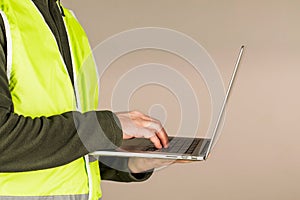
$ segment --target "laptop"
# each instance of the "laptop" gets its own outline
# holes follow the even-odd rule
[[[157,149],[154,145],[149,139],[143,138],[136,138],[124,140],[121,146],[117,149],[100,150],[92,153],[89,155],[100,156],[106,156],[129,157],[158,158],[159,159],[185,160],[198,161],[202,161],[207,159],[209,155],[217,135],[221,121],[228,99],[240,62],[244,50],[244,46],[241,46],[238,56],[229,85],[224,98],[213,132],[211,138],[201,138],[179,137],[169,137],[169,144],[168,148]]]

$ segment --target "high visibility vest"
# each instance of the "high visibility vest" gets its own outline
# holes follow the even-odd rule
[[[32,118],[44,116],[46,117],[63,113],[69,111],[77,110],[84,112],[96,109],[98,104],[98,83],[96,70],[94,61],[91,55],[91,51],[86,34],[76,19],[69,10],[64,9],[64,20],[69,40],[73,66],[74,88],[71,81],[65,64],[58,47],[55,37],[48,26],[45,22],[42,15],[31,0],[0,0],[1,14],[5,24],[7,43],[7,73],[11,95],[14,106],[14,112],[20,115],[32,117]],[[100,175],[98,162],[89,160],[87,156],[62,166],[49,169],[25,172],[9,173],[0,173],[0,199],[27,199],[33,200],[37,199],[66,200],[89,199],[96,200],[100,199],[102,195],[100,187]]]

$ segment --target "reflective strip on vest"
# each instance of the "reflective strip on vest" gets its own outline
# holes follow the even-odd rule
[[[88,199],[88,194],[84,194],[86,195],[70,195],[52,196],[36,197],[38,196],[31,196],[17,197],[17,198],[13,196],[0,196],[1,200],[17,200],[15,199],[22,200],[84,200]],[[100,200],[101,200],[101,198],[97,199]]]
[[[47,24],[45,22],[42,15],[31,0],[0,0],[1,14],[5,24],[7,44],[7,64],[9,84],[15,113],[20,115],[32,117],[51,116],[74,110],[80,107],[80,111],[85,112],[96,109],[98,104],[98,83],[96,69],[86,34],[78,22],[68,10],[64,8],[65,14],[64,20],[69,39],[73,65],[76,95],[74,95],[74,89],[63,59],[61,55],[55,38]],[[85,199],[98,200],[102,195],[100,187],[100,175],[98,162],[87,159],[81,158],[63,166],[49,169],[35,171],[12,173],[0,173],[0,199],[28,199],[33,200],[37,199],[70,200]],[[80,105],[76,105],[79,101]]]

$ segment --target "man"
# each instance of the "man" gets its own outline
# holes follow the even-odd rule
[[[1,12],[0,27],[0,199],[23,199],[27,200],[44,199],[91,199],[95,200],[101,198],[100,179],[128,182],[135,181],[143,181],[150,177],[152,168],[168,163],[158,162],[147,159],[123,159],[109,158],[105,165],[87,154],[98,149],[115,148],[121,145],[122,140],[134,137],[147,137],[159,148],[167,147],[168,143],[167,135],[159,122],[139,112],[120,113],[116,114],[109,111],[96,111],[98,98],[97,76],[94,63],[81,67],[91,53],[86,35],[73,15],[54,0],[0,0]],[[110,167],[117,165],[117,169]]]

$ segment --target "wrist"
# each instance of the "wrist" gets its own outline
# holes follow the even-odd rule
[[[144,173],[150,171],[154,170],[153,169],[152,167],[147,166],[145,162],[143,161],[146,159],[142,158],[129,158],[128,163],[128,168],[130,171],[130,172],[135,174],[140,173]]]
[[[129,158],[128,161],[128,169],[129,169],[131,173],[139,173],[140,171],[138,168],[136,163],[135,162],[135,158]]]

